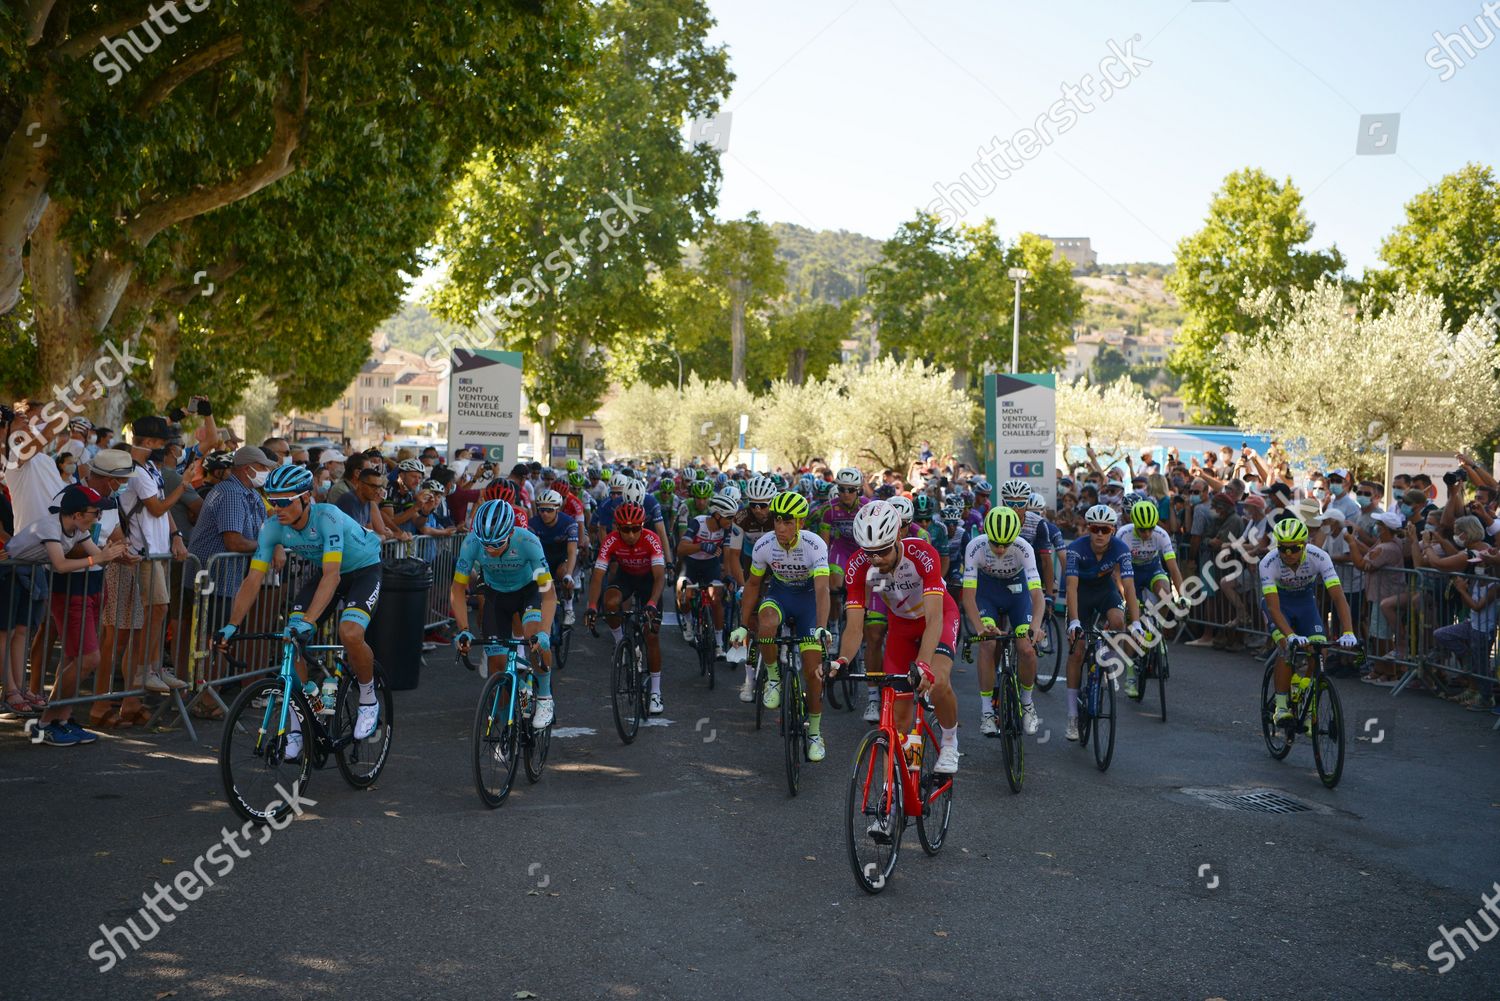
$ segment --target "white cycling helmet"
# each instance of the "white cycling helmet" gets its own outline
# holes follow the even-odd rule
[[[715,493],[710,502],[710,513],[724,517],[731,517],[739,512],[739,501],[735,492],[725,489]]]
[[[545,490],[537,498],[535,503],[538,508],[548,507],[559,508],[563,505],[563,499],[561,494],[554,490]]]
[[[1104,504],[1096,504],[1089,508],[1085,514],[1085,521],[1089,524],[1106,524],[1115,527],[1118,523],[1118,515],[1114,509]]]
[[[898,494],[890,498],[889,503],[898,511],[903,525],[911,523],[915,516],[915,508],[911,499],[903,495]]]
[[[1021,500],[1028,500],[1032,492],[1030,485],[1021,479],[1009,479],[1003,483],[1000,489],[1000,496],[1002,501]]]
[[[623,502],[632,504],[643,505],[646,497],[647,491],[645,482],[639,479],[631,478],[624,478],[621,483],[621,494]]]
[[[1045,495],[1040,491],[1036,490],[1032,490],[1026,505],[1026,509],[1033,510],[1042,511],[1046,510],[1047,506]]]
[[[760,503],[769,503],[779,491],[774,482],[764,475],[757,475],[744,486],[744,493],[748,501]]]
[[[835,475],[835,482],[838,486],[853,487],[857,488],[863,486],[864,480],[860,470],[853,467],[840,468]]]
[[[900,535],[902,526],[899,511],[888,501],[876,500],[862,507],[853,522],[853,533],[856,544],[865,549],[882,549],[895,543]]]

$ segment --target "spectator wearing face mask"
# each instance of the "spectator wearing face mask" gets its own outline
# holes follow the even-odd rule
[[[1369,673],[1360,680],[1385,687],[1394,686],[1398,680],[1395,667],[1385,660],[1384,655],[1396,633],[1396,606],[1408,591],[1401,571],[1404,564],[1404,517],[1396,512],[1385,512],[1374,516],[1379,535],[1377,544],[1367,548],[1356,538],[1351,538],[1351,554],[1355,566],[1366,574],[1365,592],[1368,601]]]
[[[1358,516],[1360,509],[1355,496],[1351,496],[1348,472],[1343,469],[1333,469],[1327,475],[1329,498],[1324,510],[1337,509],[1342,513],[1346,522],[1352,521]]]
[[[1343,510],[1337,506],[1331,506],[1323,515],[1325,537],[1321,546],[1329,555],[1339,575],[1342,587],[1347,599],[1354,631],[1359,635],[1364,617],[1365,574],[1353,563],[1350,544],[1351,530]]]
[[[211,492],[201,507],[190,547],[201,569],[208,571],[213,587],[210,605],[213,620],[210,633],[226,620],[229,602],[240,587],[249,562],[248,555],[255,551],[260,530],[267,516],[265,507],[258,489],[278,463],[259,448],[245,445],[233,453],[227,475]],[[214,558],[226,554],[247,554],[242,558]]]
[[[337,504],[339,499],[354,489],[361,471],[366,467],[369,458],[361,453],[357,453],[344,460],[341,474],[330,487],[327,497],[327,502]]]
[[[278,436],[273,436],[265,439],[259,448],[264,454],[272,459],[279,465],[290,461],[290,444],[286,439]]]
[[[1358,482],[1355,491],[1355,499],[1360,511],[1350,526],[1350,533],[1359,535],[1361,541],[1368,545],[1373,545],[1378,536],[1377,527],[1374,516],[1383,513],[1384,490],[1382,484],[1369,480]]]

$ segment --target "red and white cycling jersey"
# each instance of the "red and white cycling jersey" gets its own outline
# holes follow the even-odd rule
[[[924,596],[928,594],[947,595],[947,590],[941,575],[941,565],[937,551],[927,542],[914,538],[900,539],[902,555],[891,575],[883,574],[874,568],[865,550],[858,550],[850,560],[845,571],[846,607],[864,608],[878,595],[891,615],[905,619],[918,620],[924,618]]]
[[[654,566],[665,566],[664,554],[659,537],[652,531],[642,531],[634,545],[627,545],[618,533],[613,531],[608,534],[594,564],[596,570],[606,570],[612,560],[618,563],[622,573],[639,576],[651,574]]]

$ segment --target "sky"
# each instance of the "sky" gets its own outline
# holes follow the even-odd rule
[[[711,125],[724,149],[719,218],[739,218],[756,209],[763,219],[886,237],[968,171],[984,195],[972,208],[966,194],[951,199],[969,223],[992,217],[1007,238],[1023,232],[1090,237],[1101,262],[1172,261],[1177,241],[1200,227],[1213,192],[1231,171],[1253,165],[1301,189],[1316,248],[1337,244],[1355,275],[1378,263],[1379,242],[1401,221],[1407,200],[1467,162],[1500,163],[1500,34],[1479,2],[1168,0],[1161,2],[980,2],[976,0],[709,0],[736,79],[724,108],[732,117]],[[1087,74],[1098,80],[1100,63],[1114,51],[1134,55],[1133,74],[1109,67],[1121,85],[1105,99],[1084,97],[1073,105],[1092,109],[1042,126],[1044,145],[1017,138]],[[1017,139],[1004,179],[987,181],[974,169],[979,147]],[[1464,25],[1479,46],[1471,57],[1456,47],[1436,51],[1435,33],[1454,36]],[[1355,153],[1362,130],[1372,154]]]

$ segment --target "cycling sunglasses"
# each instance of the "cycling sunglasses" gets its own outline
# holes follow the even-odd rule
[[[267,503],[274,508],[280,509],[288,507],[297,500],[306,495],[306,491],[296,494],[283,497],[272,497],[267,499]]]
[[[878,550],[864,548],[863,552],[873,559],[877,559],[885,557],[895,549],[897,544],[895,543]]]
[[[1105,525],[1094,525],[1089,527],[1088,531],[1093,534],[1102,534],[1106,535],[1113,534],[1114,530],[1111,526]]]
[[[839,493],[859,493],[859,488],[847,486],[839,486],[837,489]]]
[[[617,526],[616,531],[622,534],[637,534],[643,532],[643,526]]]
[[[1280,553],[1299,553],[1303,551],[1306,546],[1299,544],[1294,544],[1292,545],[1278,545],[1277,548]]]
[[[749,509],[754,510],[758,509],[762,510],[770,508],[769,502],[752,502],[747,505]]]

